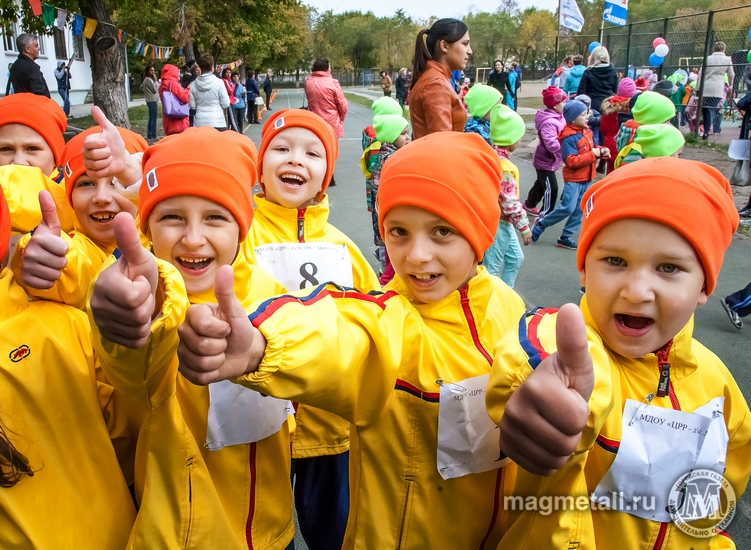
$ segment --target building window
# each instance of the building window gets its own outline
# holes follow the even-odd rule
[[[46,37],[44,36],[37,36],[40,50],[40,57],[46,57]]]
[[[57,59],[62,60],[67,60],[68,58],[67,52],[65,31],[58,29],[56,26],[53,30],[53,34],[55,53]]]
[[[72,37],[73,53],[73,57],[75,60],[84,61],[84,46],[83,35],[77,35],[73,34]]]
[[[3,36],[4,50],[8,52],[17,52],[15,40],[17,29],[17,24],[14,22],[12,22],[7,24],[3,30]]]

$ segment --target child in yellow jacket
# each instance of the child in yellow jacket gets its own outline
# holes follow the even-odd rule
[[[254,257],[258,266],[270,273],[288,289],[296,290],[331,282],[366,291],[381,289],[374,272],[354,242],[328,222],[329,206],[326,189],[333,175],[338,152],[337,139],[329,124],[312,112],[286,108],[273,114],[264,124],[259,152],[259,176],[262,192],[254,196],[256,211],[248,236],[243,245],[248,257]],[[346,527],[349,503],[348,490],[349,423],[333,414],[301,404],[296,407],[296,426],[292,438],[292,466],[296,507],[301,534],[311,549],[340,548]]]
[[[730,187],[720,172],[702,163],[666,157],[647,159],[623,167],[590,188],[581,201],[584,217],[577,260],[586,293],[581,303],[584,323],[567,306],[558,314],[543,310],[521,321],[519,330],[499,343],[487,400],[491,418],[500,419],[501,448],[521,466],[518,479],[534,477],[528,472],[546,475],[564,467],[553,475],[559,495],[570,495],[585,483],[593,502],[570,508],[546,518],[529,516],[515,539],[532,540],[566,513],[578,512],[582,523],[592,520],[595,541],[578,547],[669,550],[735,547],[721,530],[729,521],[731,508],[744,491],[751,473],[751,412],[734,379],[721,360],[692,337],[694,312],[714,290],[724,253],[739,222]],[[588,384],[590,388],[594,381],[611,380],[614,406],[603,420],[590,419],[583,430],[575,424],[587,411],[577,394]],[[588,452],[582,472],[577,457]],[[702,219],[702,231],[692,231],[697,219]],[[658,206],[668,201],[674,206],[668,210]],[[544,435],[531,442],[531,432]],[[589,365],[588,346],[594,360]],[[509,400],[509,388],[517,389]]]
[[[140,432],[136,462],[136,495],[141,506],[128,548],[208,548],[281,550],[287,547],[294,535],[292,493],[290,485],[290,404],[227,383],[196,387],[177,372],[177,330],[189,305],[216,301],[213,281],[220,266],[231,265],[236,273],[226,284],[246,308],[255,300],[283,292],[285,287],[249,262],[240,247],[254,218],[250,190],[257,177],[257,155],[252,142],[241,134],[192,127],[149,148],[144,155],[138,207],[141,230],[152,242],[153,254],[143,247],[130,214],[118,213],[114,222],[118,261],[110,257],[93,286],[89,310],[95,349],[114,385],[149,410]],[[233,151],[232,162],[212,160],[225,158],[226,151]]]
[[[0,195],[0,548],[124,548],[136,514],[121,465],[131,464],[135,443],[122,410],[122,398],[105,379],[93,353],[89,325],[84,313],[66,306],[45,301],[30,301],[7,268],[11,221],[4,193]]]
[[[350,514],[343,548],[463,549],[495,548],[506,528],[506,517],[499,505],[513,480],[514,467],[500,458],[496,427],[486,416],[483,394],[492,363],[491,348],[524,312],[524,303],[512,290],[477,264],[493,239],[500,215],[498,199],[501,170],[498,156],[478,135],[446,132],[429,135],[394,153],[384,167],[378,197],[380,228],[397,275],[384,291],[367,293],[331,284],[263,302],[248,319],[237,302],[226,300],[213,310],[207,306],[190,308],[182,327],[179,354],[183,374],[201,385],[225,377],[261,392],[328,410],[351,422],[350,481]],[[445,170],[444,153],[449,150],[464,160],[462,172]]]
[[[117,213],[125,211],[135,216],[138,208],[117,191],[112,177],[94,179],[87,175],[83,162],[82,148],[87,135],[101,133],[102,127],[94,126],[71,139],[66,145],[62,155],[67,199],[76,216],[76,231],[71,235],[61,232],[59,219],[52,198],[47,191],[40,191],[40,203],[43,219],[32,235],[23,236],[18,243],[11,267],[16,281],[30,296],[65,303],[83,311],[89,286],[102,264],[116,247],[112,226],[112,221]],[[124,128],[116,128],[122,139],[129,154],[143,153],[148,145],[142,136]]]
[[[72,231],[75,217],[67,201],[64,186],[57,184],[63,177],[59,168],[65,143],[62,135],[68,125],[66,115],[56,102],[50,98],[29,93],[21,93],[3,97],[0,101],[0,179],[11,216],[12,232],[27,233],[35,228],[41,221],[41,213],[37,196],[42,189],[51,193],[58,211],[62,230],[66,232]]]

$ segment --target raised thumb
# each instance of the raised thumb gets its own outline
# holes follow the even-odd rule
[[[141,275],[148,280],[153,292],[156,288],[158,277],[156,263],[152,254],[142,246],[139,234],[132,216],[126,212],[119,212],[112,221],[115,241],[123,259],[127,266],[127,275],[132,281]]]
[[[217,301],[219,313],[219,317],[223,320],[230,322],[233,318],[244,318],[247,316],[242,305],[235,295],[234,286],[234,271],[231,265],[225,265],[220,267],[216,274],[214,286],[214,293]]]
[[[102,110],[97,106],[93,106],[91,110],[92,119],[93,118],[97,125],[101,127],[104,132],[104,130],[117,129],[108,119]]]
[[[574,304],[569,303],[562,306],[558,312],[556,324],[556,340],[558,365],[564,381],[570,389],[577,391],[586,402],[590,399],[594,384],[594,378],[591,354],[589,350],[586,326],[580,308]]]
[[[53,198],[49,191],[45,190],[39,191],[39,201],[42,217],[41,225],[36,229],[45,228],[48,233],[59,237],[61,234],[61,229],[56,206]]]

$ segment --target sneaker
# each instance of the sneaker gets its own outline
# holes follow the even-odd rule
[[[747,208],[745,208],[739,211],[739,216],[742,218],[751,218],[751,207]]]
[[[740,316],[729,306],[724,298],[722,298],[721,301],[722,306],[729,318],[732,323],[737,329],[741,329],[743,326],[743,322]]]
[[[557,240],[557,247],[572,250],[577,250],[577,244],[574,240],[569,237],[562,237]]]
[[[526,204],[523,204],[523,209],[530,215],[536,217],[540,217],[540,212],[539,208],[535,207],[527,207]]]
[[[531,232],[531,239],[533,243],[538,241],[539,238],[542,234],[545,228],[542,224],[539,219],[538,219],[533,226]]]

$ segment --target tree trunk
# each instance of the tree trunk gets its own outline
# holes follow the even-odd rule
[[[91,40],[87,39],[87,43],[91,58],[94,104],[100,107],[109,120],[115,125],[129,129],[128,104],[125,89],[124,45],[117,40],[117,30],[110,23],[110,14],[103,0],[80,0],[81,15],[100,21]],[[95,46],[97,39],[108,35],[116,39],[115,46],[105,51],[99,51]]]
[[[191,59],[197,61],[199,57],[198,53],[194,48],[194,44],[191,40],[185,43],[183,50],[184,56],[186,61]]]

